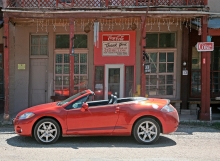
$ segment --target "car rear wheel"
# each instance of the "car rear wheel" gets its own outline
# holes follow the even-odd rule
[[[36,125],[34,129],[34,137],[39,143],[48,144],[56,142],[59,139],[60,135],[60,127],[56,121],[52,119],[48,118],[47,118],[40,120]]]
[[[139,120],[135,124],[133,132],[134,137],[139,143],[144,144],[151,144],[157,141],[159,137],[160,133],[160,128],[158,122],[151,118],[143,118]]]

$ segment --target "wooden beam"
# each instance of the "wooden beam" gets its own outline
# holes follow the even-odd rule
[[[208,29],[208,35],[211,36],[220,36],[220,29]]]
[[[70,20],[70,26],[69,24],[70,30],[70,35],[69,33],[70,37],[69,36],[70,40],[69,50],[70,60],[69,65],[70,71],[69,69],[70,75],[69,73],[70,79],[69,77],[70,81],[70,85],[69,87],[70,95],[71,97],[74,93],[74,56],[72,52],[74,51],[71,51],[75,49],[73,48],[74,44],[74,19],[70,19],[69,22]]]
[[[4,37],[3,35],[4,41],[4,82],[5,92],[4,90],[5,95],[4,112],[4,120],[7,121],[9,120],[9,19],[8,17],[4,17]]]
[[[206,120],[206,121],[210,120],[210,54],[211,56],[210,52],[201,52],[201,108],[200,119],[202,120]],[[209,17],[205,16],[203,17],[202,18],[202,31],[201,40],[202,42],[206,42],[207,40],[208,28],[207,30],[208,18]]]

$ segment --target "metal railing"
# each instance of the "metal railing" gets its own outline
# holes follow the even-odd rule
[[[90,9],[94,8],[98,9],[107,8],[136,8],[147,7],[148,5],[151,7],[182,7],[201,7],[207,5],[207,0],[7,0],[5,4],[3,4],[4,8],[60,8],[64,9],[69,8],[86,8]]]

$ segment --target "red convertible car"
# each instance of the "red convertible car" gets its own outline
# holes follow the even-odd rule
[[[38,142],[47,144],[56,142],[61,136],[104,136],[126,136],[133,135],[138,142],[144,144],[150,144],[157,141],[161,133],[167,134],[176,131],[179,123],[179,117],[175,108],[171,105],[169,100],[165,99],[161,99],[138,97],[117,98],[116,96],[112,95],[110,100],[90,101],[94,94],[94,92],[88,89],[72,96],[65,100],[60,102],[54,102],[35,106],[24,110],[17,114],[16,118],[13,121],[15,132],[20,135],[27,136],[33,136]]]

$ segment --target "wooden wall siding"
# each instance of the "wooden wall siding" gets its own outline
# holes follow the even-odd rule
[[[115,7],[113,8],[121,7],[125,7],[132,8],[148,6],[148,2],[149,0],[7,0],[7,4],[6,8],[40,8],[44,7],[49,8],[108,8]],[[190,7],[199,7],[207,5],[207,0],[150,0],[150,1],[149,5],[152,7],[170,6],[173,7],[183,6]]]

